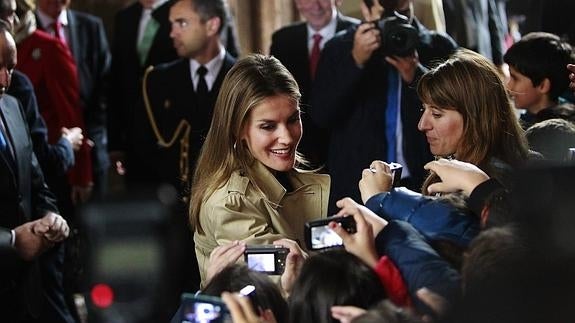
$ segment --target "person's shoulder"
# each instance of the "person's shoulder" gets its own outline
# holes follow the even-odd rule
[[[358,19],[353,17],[338,14],[337,21],[338,26],[338,30],[348,28],[352,26],[356,26],[360,24],[362,22]]]
[[[289,37],[294,35],[295,34],[303,32],[305,33],[307,27],[305,22],[297,22],[282,27],[275,31],[272,35],[272,39]]]
[[[235,171],[225,183],[214,191],[205,201],[202,207],[207,209],[211,209],[215,207],[225,205],[226,207],[234,209],[233,204],[239,206],[243,204],[240,200],[248,198],[248,192],[250,189],[250,181],[247,176],[242,175],[239,171]]]
[[[154,66],[150,73],[155,76],[159,76],[170,75],[177,71],[181,71],[181,69],[188,69],[189,61],[182,58],[180,58],[173,61],[169,62],[162,63]]]
[[[80,23],[82,23],[88,25],[103,25],[102,19],[99,17],[86,12],[79,11],[75,10],[70,10],[69,8],[69,15],[73,17]]]
[[[141,4],[137,1],[125,7],[120,9],[116,14],[117,16],[121,16],[130,15],[138,13],[142,10],[142,8]]]

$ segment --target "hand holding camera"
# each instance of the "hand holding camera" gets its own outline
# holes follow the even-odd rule
[[[341,208],[336,217],[340,217],[345,216],[354,220],[356,232],[350,233],[342,227],[337,225],[332,221],[329,225],[330,229],[340,236],[347,251],[355,255],[374,269],[379,258],[376,251],[374,238],[388,223],[379,217],[364,206],[357,203],[350,198],[345,198],[337,202],[337,206]]]
[[[399,185],[401,178],[402,166],[397,163],[387,163],[377,160],[372,162],[369,168],[363,170],[362,174],[362,178],[359,182],[359,189],[363,203],[365,203],[374,195],[384,192],[389,192],[392,187]]]

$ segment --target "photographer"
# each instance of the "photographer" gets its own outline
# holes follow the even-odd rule
[[[336,211],[335,202],[345,196],[360,200],[356,184],[363,167],[375,159],[404,164],[403,184],[413,189],[419,189],[425,175],[423,166],[431,157],[425,138],[417,129],[421,104],[414,90],[413,84],[429,64],[446,59],[457,47],[449,36],[426,30],[410,12],[410,1],[402,0],[392,5],[384,1],[385,10],[378,1],[373,1],[371,7],[361,4],[363,14],[366,22],[337,35],[326,44],[320,60],[311,99],[311,117],[320,126],[329,130],[330,138],[327,166],[333,182],[329,206],[331,215]],[[407,28],[417,35],[413,42],[404,38]],[[408,15],[400,20],[393,13],[393,9]],[[397,46],[414,45],[410,48],[401,48],[397,51]],[[390,45],[381,40],[394,39]]]

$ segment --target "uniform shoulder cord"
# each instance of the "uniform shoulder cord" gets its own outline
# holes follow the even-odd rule
[[[153,71],[154,66],[149,66],[144,73],[142,84],[142,90],[145,107],[149,121],[159,146],[165,148],[171,148],[179,137],[180,139],[180,156],[179,163],[180,177],[182,181],[187,182],[189,178],[189,138],[191,130],[191,126],[187,120],[182,119],[176,128],[175,132],[169,140],[165,139],[160,132],[155,118],[153,113],[148,94],[147,87],[148,74]]]

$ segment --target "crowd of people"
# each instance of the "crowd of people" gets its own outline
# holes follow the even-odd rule
[[[293,0],[303,21],[278,29],[271,37],[270,55],[239,52],[226,0],[138,0],[116,14],[111,51],[100,18],[68,8],[71,0],[0,0],[0,273],[0,312],[5,322],[85,322],[77,296],[87,292],[81,283],[83,251],[80,241],[91,233],[83,231],[80,207],[106,199],[109,167],[123,175],[128,190],[168,187],[175,201],[169,254],[174,258],[166,266],[171,282],[160,308],[151,308],[149,321],[188,321],[190,292],[212,297],[228,310],[233,322],[560,322],[574,318],[568,302],[574,299],[575,281],[569,274],[575,262],[570,235],[573,189],[568,183],[575,179],[575,56],[573,40],[537,30],[514,40],[505,13],[505,1],[443,1],[444,20],[427,26],[415,16],[418,0],[360,1],[361,20],[345,16],[337,10],[342,0]],[[286,249],[280,273],[264,274],[242,263],[244,252],[252,246]],[[307,222],[333,217],[327,226],[340,237],[343,245],[318,252],[305,246]],[[341,226],[340,217],[353,218],[354,230]]]

